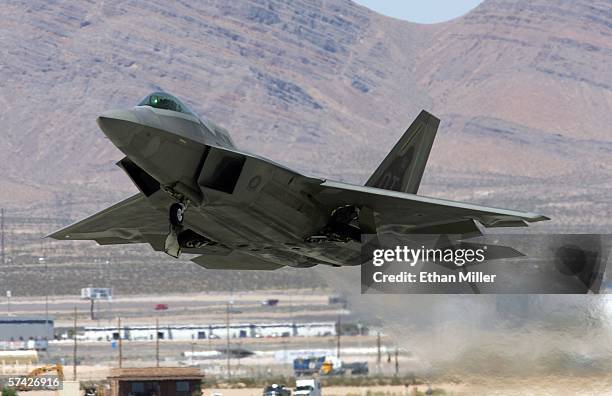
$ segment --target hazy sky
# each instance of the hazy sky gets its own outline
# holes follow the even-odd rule
[[[417,0],[353,0],[357,3],[365,6],[382,14],[396,18],[421,23],[433,23],[446,21],[464,14],[480,4],[483,0],[427,0],[423,1]]]

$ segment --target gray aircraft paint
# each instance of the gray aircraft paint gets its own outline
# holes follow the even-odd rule
[[[164,93],[155,93],[167,101],[176,100],[183,112],[143,105],[128,109],[107,111],[98,118],[99,127],[126,156],[119,163],[140,190],[138,194],[84,220],[53,233],[50,237],[65,240],[94,240],[102,244],[148,243],[155,249],[177,256],[182,253],[199,255],[191,260],[206,268],[243,269],[274,269],[282,266],[307,267],[322,264],[337,266],[360,264],[361,232],[365,231],[414,233],[434,228],[439,231],[478,233],[481,225],[485,227],[521,226],[548,218],[537,214],[500,209],[414,195],[418,188],[439,122],[435,117],[423,110],[364,187],[308,177],[264,158],[237,150],[227,132],[195,116],[176,99]],[[170,225],[169,212],[179,201],[186,206],[184,222],[176,227]],[[170,250],[168,240],[175,241],[180,250]]]

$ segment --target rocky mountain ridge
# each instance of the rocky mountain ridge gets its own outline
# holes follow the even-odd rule
[[[422,107],[443,119],[421,190],[425,194],[538,211],[559,219],[561,226],[576,223],[607,227],[610,221],[601,219],[602,211],[609,214],[612,166],[612,73],[612,1],[524,1],[488,0],[463,17],[436,25],[419,25],[382,16],[347,0],[292,1],[268,0],[173,2],[154,1],[56,2],[30,2],[13,0],[0,3],[2,16],[0,65],[1,141],[0,203],[19,217],[34,213],[71,220],[126,196],[135,190],[114,163],[123,156],[96,127],[95,116],[106,109],[133,105],[151,90],[164,89],[182,98],[199,114],[228,129],[239,146],[310,174],[360,183],[368,177]]]

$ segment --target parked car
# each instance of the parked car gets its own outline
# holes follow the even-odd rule
[[[168,305],[167,304],[159,303],[155,305],[155,310],[166,310],[168,309]]]
[[[321,396],[321,384],[319,380],[315,378],[309,379],[298,379],[296,382],[296,388],[293,396]]]
[[[264,388],[263,396],[291,396],[291,390],[284,385],[280,384],[273,384]]]
[[[261,302],[262,306],[277,306],[279,302],[279,299],[268,299]]]
[[[339,295],[332,295],[328,297],[328,304],[331,305],[339,304],[345,306],[348,304],[348,300],[344,297]]]

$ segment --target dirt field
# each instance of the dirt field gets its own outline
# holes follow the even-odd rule
[[[435,394],[453,396],[471,396],[476,395],[499,396],[512,396],[523,395],[552,396],[595,395],[600,396],[612,395],[612,377],[605,378],[597,377],[576,378],[572,377],[554,377],[519,379],[507,378],[476,378],[470,378],[468,382],[459,384],[444,382],[430,384]],[[323,389],[323,396],[410,396],[420,394],[428,389],[427,385],[405,387],[400,386],[348,387],[328,387]],[[205,389],[205,395],[210,396],[215,393],[219,393],[225,396],[261,396],[261,389]]]
[[[500,396],[532,395],[545,396],[555,396],[592,395],[603,396],[612,395],[612,376],[604,377],[556,377],[524,378],[499,378],[477,377],[470,378],[461,383],[440,382],[431,384],[434,394],[450,396],[467,396],[477,395]],[[417,386],[387,386],[353,387],[338,386],[332,387],[324,387],[323,396],[409,396],[423,394],[428,388],[427,384]],[[259,388],[227,389],[222,388],[203,389],[203,396],[210,396],[214,394],[226,396],[260,396],[263,391]],[[28,396],[55,396],[54,392],[33,392],[21,393]]]

